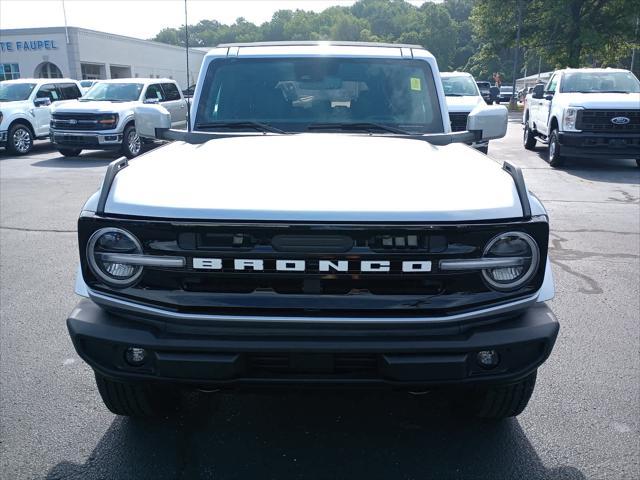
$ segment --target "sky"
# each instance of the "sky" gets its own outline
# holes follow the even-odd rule
[[[74,26],[145,39],[154,37],[163,27],[177,27],[184,24],[184,0],[64,0],[68,26]],[[281,9],[299,9],[319,11],[334,5],[347,6],[352,5],[355,1],[341,0],[187,0],[189,25],[204,19],[215,20],[228,24],[233,23],[238,16],[257,24],[270,20],[274,12]],[[63,0],[0,0],[0,29],[57,26],[64,26]],[[425,0],[409,0],[410,4],[421,5]]]

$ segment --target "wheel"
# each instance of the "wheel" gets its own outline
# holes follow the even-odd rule
[[[560,151],[560,147],[558,134],[557,130],[552,130],[548,142],[548,162],[551,167],[557,168],[561,166],[564,162],[564,157],[561,156]]]
[[[130,159],[135,157],[139,155],[142,149],[142,142],[135,128],[136,127],[132,125],[130,125],[125,128],[123,136],[122,152],[126,157]]]
[[[639,158],[637,159],[636,160],[637,166],[640,167],[640,158]]]
[[[478,151],[484,153],[485,155],[488,154],[488,145],[486,146],[476,148]]]
[[[79,155],[82,151],[82,149],[76,148],[59,148],[58,150],[63,156],[68,157],[74,157]]]
[[[7,150],[11,153],[17,155],[24,155],[28,153],[32,150],[34,137],[30,129],[25,125],[21,123],[16,123],[9,130],[7,138]]]
[[[527,405],[534,390],[537,372],[535,371],[519,383],[478,388],[464,392],[461,399],[456,399],[454,406],[460,413],[466,416],[474,416],[479,418],[492,419],[497,420],[516,416],[523,412]]]
[[[179,399],[178,390],[146,384],[134,384],[117,382],[110,380],[100,374],[95,373],[97,387],[104,404],[111,412],[117,415],[142,418],[148,418],[166,416],[176,410]]]
[[[523,140],[524,148],[528,150],[534,150],[536,143],[536,138],[531,130],[529,126],[528,119],[525,123],[524,129]]]

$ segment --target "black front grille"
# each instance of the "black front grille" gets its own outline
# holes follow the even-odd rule
[[[52,114],[51,123],[51,127],[63,130],[79,130],[83,131],[92,130],[107,130],[115,128],[115,123],[105,124],[98,123],[101,120],[110,119],[115,116],[112,114],[100,114],[75,112],[73,113],[56,113]]]
[[[547,250],[548,224],[540,219],[492,224],[432,225],[326,224],[266,223],[262,224],[114,219],[86,216],[80,219],[78,227],[83,276],[91,288],[131,300],[188,313],[299,315],[379,316],[436,315],[449,314],[534,293],[541,285],[544,268],[528,284],[513,292],[500,292],[487,287],[479,271],[444,271],[439,269],[440,259],[480,258],[487,242],[499,233],[511,230],[526,231],[538,241],[543,266]],[[185,257],[186,265],[182,268],[145,268],[138,284],[120,289],[109,287],[94,276],[86,261],[86,244],[92,233],[102,227],[115,227],[127,229],[142,242],[145,254]],[[387,269],[378,272],[363,268],[363,263],[387,262]],[[252,265],[239,271],[235,263],[238,259],[261,264],[257,269]],[[405,264],[428,264],[428,269],[404,270]],[[217,267],[208,269],[201,261],[215,259]],[[291,263],[291,270],[278,269],[278,261]],[[295,268],[295,261],[304,262],[302,271]]]
[[[90,147],[97,147],[100,145],[97,136],[77,135],[66,135],[54,135],[54,142],[61,145],[77,146]]]
[[[634,110],[612,110],[586,109],[578,112],[576,127],[579,130],[590,132],[621,133],[640,133],[640,109]]]
[[[249,375],[280,374],[280,375],[301,374],[353,375],[372,375],[378,371],[379,361],[379,356],[375,354],[359,353],[355,354],[349,353],[303,354],[293,353],[252,353],[246,355],[246,364]]]
[[[451,128],[453,132],[465,131],[467,127],[467,119],[470,112],[463,112],[459,113],[449,113]]]

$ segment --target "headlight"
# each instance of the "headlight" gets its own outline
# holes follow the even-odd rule
[[[577,131],[576,127],[577,115],[581,108],[569,107],[564,110],[563,123],[563,130],[568,131]]]
[[[510,266],[488,268],[481,271],[485,280],[492,288],[499,290],[511,290],[519,287],[531,279],[536,272],[539,264],[539,249],[534,239],[526,233],[520,232],[508,232],[497,236],[488,242],[483,255],[485,259],[505,260],[509,259]],[[516,265],[512,264],[514,259],[517,259]]]
[[[132,254],[142,255],[143,251],[140,243],[137,238],[127,231],[116,228],[103,228],[93,233],[87,245],[87,257],[90,268],[95,275],[107,284],[118,287],[124,287],[129,286],[136,282],[142,273],[143,267],[139,265],[109,261],[111,257],[115,257],[119,254]]]
[[[98,120],[98,124],[104,127],[105,128],[115,128],[118,122],[119,117],[118,114],[108,114],[101,116]]]

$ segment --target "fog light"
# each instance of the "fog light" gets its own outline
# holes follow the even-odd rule
[[[137,347],[127,347],[125,354],[125,358],[128,364],[135,366],[139,366],[143,365],[146,361],[147,357],[147,353],[145,349]]]
[[[488,368],[489,369],[493,368],[497,366],[499,362],[499,355],[497,351],[493,350],[485,350],[477,353],[477,360],[478,364],[484,368]]]

